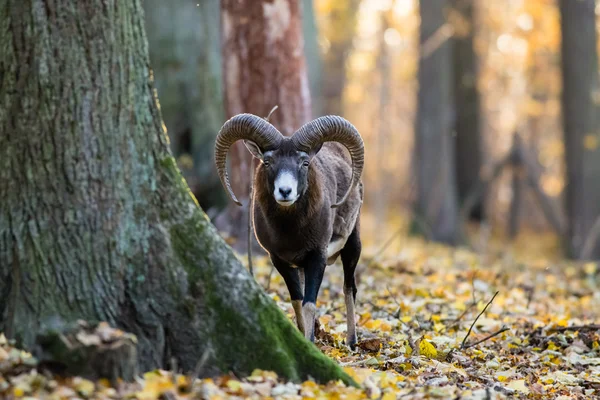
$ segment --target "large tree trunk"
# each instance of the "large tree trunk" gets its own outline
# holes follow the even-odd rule
[[[326,17],[328,21],[326,25],[325,34],[329,41],[329,47],[325,53],[323,59],[323,105],[324,114],[343,115],[343,92],[346,85],[347,78],[346,69],[346,62],[352,50],[356,27],[357,12],[360,4],[360,0],[331,0],[330,11]]]
[[[269,369],[295,380],[312,376],[321,381],[347,377],[298,331],[243,268],[191,196],[171,153],[153,90],[141,1],[94,0],[32,1],[11,0],[0,6],[0,79],[0,317],[0,330],[29,347],[43,320],[56,314],[66,320],[105,320],[138,336],[140,365],[144,369],[163,366],[174,356],[183,370],[191,371],[204,354],[207,358],[202,375],[233,371],[244,376],[255,368]]]
[[[220,47],[219,0],[176,0],[172,1],[156,0],[143,0],[151,62],[161,107],[161,112],[171,140],[171,148],[188,184],[204,210],[223,207],[227,200],[215,170],[212,154],[216,135],[224,120]]]
[[[311,96],[312,112],[315,116],[321,115],[322,91],[322,63],[318,35],[318,29],[316,20],[313,0],[302,0],[302,19],[304,43],[304,48]]]
[[[456,112],[455,128],[456,134],[455,142],[456,158],[456,174],[459,201],[461,205],[480,179],[479,175],[482,167],[482,150],[480,120],[480,98],[477,86],[478,72],[477,58],[474,47],[475,27],[474,0],[453,0],[452,5],[458,21],[452,45],[453,50],[454,74],[454,104]],[[484,219],[484,202],[485,196],[481,196],[471,211],[470,218],[479,221]]]
[[[568,249],[571,256],[579,259],[586,238],[596,218],[600,217],[600,147],[597,142],[600,135],[598,97],[599,90],[596,23],[595,18],[595,0],[574,1],[570,0],[559,1],[561,17],[562,43],[562,69],[563,85],[562,102],[566,164],[566,185],[565,196],[568,221]],[[595,259],[600,258],[600,246],[595,245],[591,256]]]
[[[458,211],[454,162],[454,146],[452,138],[452,56],[450,44],[447,40],[429,51],[431,44],[430,38],[445,24],[444,12],[447,5],[447,1],[433,0],[421,0],[420,53],[418,77],[419,84],[418,97],[418,107],[416,119],[415,158],[418,186],[418,196],[416,206],[416,217],[419,221],[417,225],[433,240],[449,243],[456,243],[458,234]]]
[[[310,95],[303,48],[300,3],[294,0],[221,0],[221,15],[223,54],[223,69],[225,88],[225,108],[227,118],[246,112],[265,117],[274,106],[280,107],[269,120],[285,135],[290,135],[303,124],[311,119]],[[227,213],[222,214],[215,222],[219,228],[234,238],[245,238],[247,233],[248,202],[251,156],[241,141],[231,147],[229,154],[232,187],[240,200],[246,204],[241,208],[231,202]],[[244,250],[245,240],[237,240],[236,247]]]

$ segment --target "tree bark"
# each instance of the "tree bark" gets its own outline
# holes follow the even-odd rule
[[[323,64],[321,59],[321,55],[318,37],[318,29],[315,14],[313,0],[302,0],[302,20],[304,43],[304,49],[306,60],[311,98],[312,111],[312,115],[317,116],[321,115],[322,105],[322,86],[323,82],[322,75],[322,68]]]
[[[562,0],[559,2],[561,18],[562,42],[562,73],[563,83],[562,102],[566,166],[565,208],[568,221],[567,246],[571,257],[580,258],[586,238],[595,220],[600,214],[600,149],[598,145],[599,125],[599,90],[596,23],[595,18],[595,0],[572,1]],[[594,260],[600,258],[600,247],[596,244],[590,255]]]
[[[454,68],[454,102],[456,118],[455,127],[456,175],[459,201],[461,205],[468,195],[470,190],[477,184],[482,166],[482,150],[480,120],[480,98],[477,86],[478,72],[477,58],[474,47],[475,27],[474,0],[452,0],[453,11],[458,13],[459,21],[464,32],[455,32],[452,45]],[[484,219],[484,197],[482,197],[473,208],[470,216],[472,220],[480,221]]]
[[[428,226],[432,240],[453,244],[458,241],[458,210],[455,172],[454,145],[452,138],[452,57],[450,43],[446,40],[431,52],[424,52],[429,40],[445,23],[444,11],[447,5],[446,0],[420,0],[421,21],[420,32],[420,41],[421,55],[419,61],[418,82],[419,82],[417,114],[416,119],[415,158],[418,186],[418,195],[415,210],[418,218],[422,219]]]
[[[166,2],[162,0],[143,0],[151,64],[160,101],[161,111],[171,142],[171,148],[188,184],[204,210],[221,209],[226,205],[227,198],[222,190],[213,162],[212,152],[216,135],[224,120],[220,45],[219,0],[177,0]]]
[[[310,375],[320,381],[349,378],[299,332],[244,269],[195,202],[171,154],[152,83],[141,1],[94,0],[34,1],[9,0],[0,7],[0,103],[0,276],[0,330],[29,348],[43,320],[57,316],[69,323],[78,319],[104,321],[137,335],[139,364],[142,370],[166,366],[173,356],[184,371],[192,371],[203,355],[207,359],[202,377],[231,371],[242,376],[257,368],[272,370],[292,380],[306,379]]]
[[[223,56],[223,71],[225,86],[225,109],[227,119],[239,113],[251,113],[265,117],[274,106],[279,107],[269,120],[285,135],[290,135],[303,124],[309,121],[311,117],[310,92],[304,57],[300,5],[296,0],[221,0],[221,13]],[[245,204],[243,208],[231,203],[226,214],[222,214],[215,222],[220,229],[237,239],[246,237],[250,170],[251,156],[241,141],[233,145],[229,154],[232,187],[240,200]],[[244,249],[245,240],[237,240],[236,248]]]
[[[329,20],[325,34],[329,41],[329,49],[324,53],[323,66],[323,110],[324,114],[343,115],[343,93],[346,83],[347,78],[346,69],[346,62],[351,52],[356,29],[356,17],[360,4],[360,0],[346,0],[344,1],[334,0],[330,6],[331,12],[327,17]]]

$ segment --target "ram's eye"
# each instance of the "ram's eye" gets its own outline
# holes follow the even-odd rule
[[[307,160],[303,161],[303,165],[304,167],[308,167],[309,166],[309,162],[310,161]]]
[[[270,165],[270,160],[263,160],[263,164],[266,168],[267,167]]]

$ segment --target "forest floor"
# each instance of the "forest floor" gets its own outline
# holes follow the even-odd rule
[[[462,248],[452,249],[404,236],[394,250],[383,253],[367,247],[361,267],[357,303],[359,347],[351,352],[344,344],[346,324],[342,287],[341,265],[329,266],[318,300],[319,330],[316,346],[335,360],[361,385],[362,389],[347,387],[339,383],[320,385],[310,381],[299,384],[284,382],[271,372],[257,371],[249,378],[239,380],[231,376],[195,381],[192,394],[184,394],[181,388],[189,386],[186,376],[174,376],[165,371],[149,372],[134,386],[119,394],[105,382],[94,383],[78,378],[56,381],[26,369],[21,374],[0,376],[0,395],[15,397],[35,396],[42,389],[49,399],[78,398],[122,398],[147,399],[208,398],[257,398],[404,399],[439,398],[445,399],[548,398],[571,399],[600,398],[600,325],[600,299],[598,265],[594,263],[572,263],[557,259],[555,241],[525,234],[512,245],[502,241],[487,243],[485,251],[475,252]],[[269,278],[271,267],[265,258],[256,258],[254,275],[284,312],[294,318],[285,284],[276,272]],[[10,348],[0,335],[0,374],[4,364],[26,365],[28,354]]]

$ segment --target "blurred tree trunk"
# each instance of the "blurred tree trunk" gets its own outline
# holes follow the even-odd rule
[[[289,0],[221,0],[221,9],[223,68],[226,118],[229,118],[237,114],[246,112],[265,117],[274,106],[280,106],[269,120],[285,135],[290,135],[303,124],[309,121],[311,117],[310,95],[303,46],[300,6],[299,1]],[[226,211],[216,219],[215,223],[221,231],[236,239],[235,247],[243,251],[246,247],[246,241],[238,239],[246,237],[251,156],[241,141],[231,147],[229,155],[232,186],[239,199],[244,203],[244,207],[239,207],[231,202]]]
[[[330,0],[329,8],[329,12],[326,16],[328,20],[324,34],[329,39],[329,46],[324,55],[323,62],[323,114],[343,115],[343,92],[347,81],[346,66],[347,59],[352,50],[357,21],[357,14],[360,3],[360,0]]]
[[[161,112],[171,140],[171,148],[189,186],[198,199],[203,209],[209,211],[212,207],[221,208],[226,205],[226,198],[217,175],[212,156],[215,137],[224,119],[221,67],[219,13],[219,0],[175,0],[166,2],[162,0],[144,0],[144,5],[151,63],[161,107]]]
[[[99,0],[35,3],[10,0],[0,7],[0,43],[5,44],[0,55],[0,243],[0,331],[30,347],[43,321],[58,316],[67,322],[102,319],[137,335],[139,361],[143,370],[166,366],[173,356],[183,370],[190,372],[204,356],[203,376],[231,371],[245,376],[257,368],[276,371],[292,379],[349,379],[337,366],[302,336],[245,270],[194,201],[171,154],[152,83],[141,1]]]
[[[563,85],[562,102],[566,164],[566,181],[565,197],[568,222],[567,246],[571,257],[579,258],[585,241],[595,220],[600,216],[600,148],[597,142],[600,134],[599,117],[599,90],[596,23],[595,18],[595,0],[574,1],[570,0],[559,1],[561,17],[562,43],[562,69]],[[596,243],[590,257],[596,259],[600,258],[600,247]]]
[[[421,23],[420,30],[420,53],[418,77],[419,86],[418,95],[418,106],[416,120],[415,156],[418,190],[418,194],[415,212],[417,221],[414,225],[433,240],[452,244],[458,241],[458,209],[454,157],[454,144],[452,138],[452,57],[450,41],[438,39],[445,23],[444,13],[447,5],[446,0],[420,0]]]
[[[477,86],[478,71],[477,58],[474,47],[475,27],[474,0],[452,0],[455,26],[452,46],[454,74],[454,88],[455,123],[456,175],[459,201],[461,205],[480,179],[479,175],[482,167],[482,152],[480,116],[480,98]],[[474,220],[480,221],[484,220],[484,209],[485,193],[473,208],[469,217]]]
[[[322,105],[321,106],[322,96],[322,63],[318,35],[318,30],[314,8],[313,0],[302,0],[302,19],[304,43],[304,48],[310,88],[312,108],[312,115],[317,116],[321,115]]]

